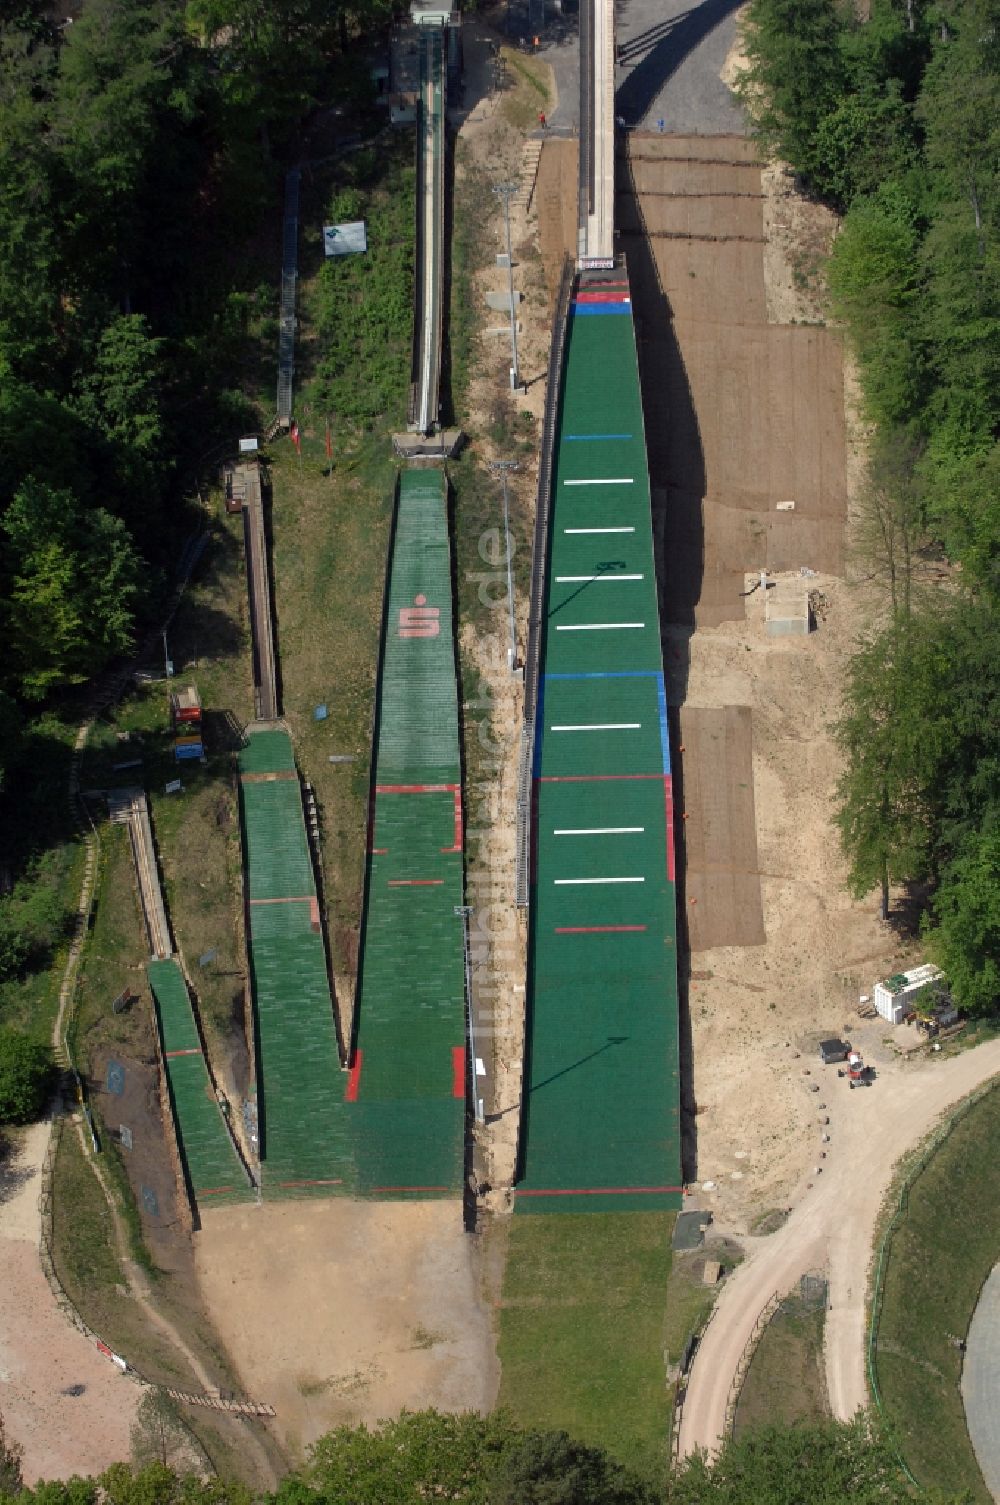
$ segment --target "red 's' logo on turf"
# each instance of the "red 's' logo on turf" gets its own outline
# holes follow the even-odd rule
[[[414,599],[414,606],[402,608],[399,613],[399,637],[404,638],[432,638],[438,636],[440,631],[440,609],[426,605],[426,597],[419,593]]]

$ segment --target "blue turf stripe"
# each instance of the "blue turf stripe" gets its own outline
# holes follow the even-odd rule
[[[664,775],[669,775],[671,770],[667,713],[667,706],[664,677],[662,673],[657,675],[657,688]]]
[[[629,304],[582,304],[573,303],[572,308],[575,316],[609,316],[632,317],[632,310]]]

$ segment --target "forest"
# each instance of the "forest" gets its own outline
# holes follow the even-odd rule
[[[716,1460],[688,1459],[663,1482],[640,1477],[601,1450],[573,1440],[566,1433],[523,1430],[502,1413],[445,1415],[432,1411],[408,1413],[372,1428],[342,1426],[320,1438],[309,1450],[308,1460],[287,1475],[273,1494],[249,1491],[245,1485],[219,1478],[206,1481],[172,1467],[171,1456],[178,1437],[177,1423],[162,1406],[147,1406],[133,1432],[134,1465],[115,1465],[98,1479],[75,1479],[20,1489],[18,1450],[4,1443],[0,1426],[0,1505],[214,1505],[376,1505],[423,1505],[429,1498],[471,1505],[803,1505],[906,1505],[912,1498],[889,1440],[869,1430],[864,1421],[759,1428],[726,1443]],[[960,1505],[959,1500],[930,1497],[933,1505]]]
[[[848,694],[838,728],[844,763],[837,816],[857,897],[881,890],[883,916],[888,918],[892,886],[916,906],[929,952],[947,973],[955,1000],[970,1013],[995,1014],[1000,985],[1000,431],[1000,15],[994,0],[871,0],[871,5],[838,5],[832,0],[751,0],[747,30],[750,65],[740,90],[762,144],[792,165],[806,190],[844,215],[828,268],[831,301],[858,362],[871,451],[855,569],[881,586],[881,607],[850,667]]]
[[[273,340],[258,352],[259,332],[274,330],[282,179],[301,125],[320,105],[357,103],[372,87],[351,54],[392,9],[386,0],[88,0],[70,22],[43,0],[0,0],[0,522],[0,826],[0,984],[46,964],[70,923],[59,889],[67,862],[65,790],[72,729],[103,671],[123,660],[161,617],[185,543],[198,527],[197,492],[237,433],[255,431],[269,417],[254,378],[273,371]]]

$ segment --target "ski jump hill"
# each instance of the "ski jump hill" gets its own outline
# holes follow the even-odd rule
[[[609,264],[577,274],[570,305],[554,452],[535,726],[525,1080],[515,1208],[522,1213],[677,1209],[681,1203],[675,881],[671,770],[643,417],[629,283],[624,268]]]

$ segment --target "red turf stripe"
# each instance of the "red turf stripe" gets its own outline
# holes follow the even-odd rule
[[[175,1050],[165,1052],[165,1057],[169,1059],[182,1056],[199,1056],[203,1053],[201,1048],[188,1048]]]
[[[418,794],[460,791],[460,786],[456,784],[402,784],[398,785],[376,785],[376,794]]]
[[[665,788],[667,861],[667,875],[670,882],[675,882],[674,818],[671,775],[666,775],[664,780]]]
[[[195,1195],[196,1199],[209,1196],[227,1194],[235,1189],[229,1184],[228,1186],[208,1188],[195,1188]]]
[[[684,1189],[680,1186],[638,1186],[636,1187],[608,1187],[561,1189],[525,1189],[515,1188],[515,1194],[524,1197],[609,1195],[633,1195],[673,1193],[681,1193]]]
[[[399,879],[395,880],[387,880],[387,886],[393,887],[402,886],[438,886],[443,883],[443,879]]]
[[[355,1053],[349,1072],[345,1095],[345,1101],[352,1102],[357,1101],[362,1065],[363,1052],[359,1048]]]
[[[464,1046],[457,1046],[452,1048],[453,1085],[452,1092],[454,1098],[464,1098],[466,1090],[466,1052]]]
[[[562,782],[579,782],[621,780],[663,779],[662,771],[657,773],[619,774],[598,775],[538,776],[537,783]]]
[[[648,929],[646,925],[605,925],[598,926],[555,927],[554,933],[561,934],[625,933],[634,932],[644,932]]]
[[[371,848],[371,855],[388,855],[388,849],[383,849]]]
[[[596,292],[581,291],[576,294],[574,302],[586,304],[611,303],[619,304],[632,302],[628,292],[615,290],[610,288],[606,291]]]

